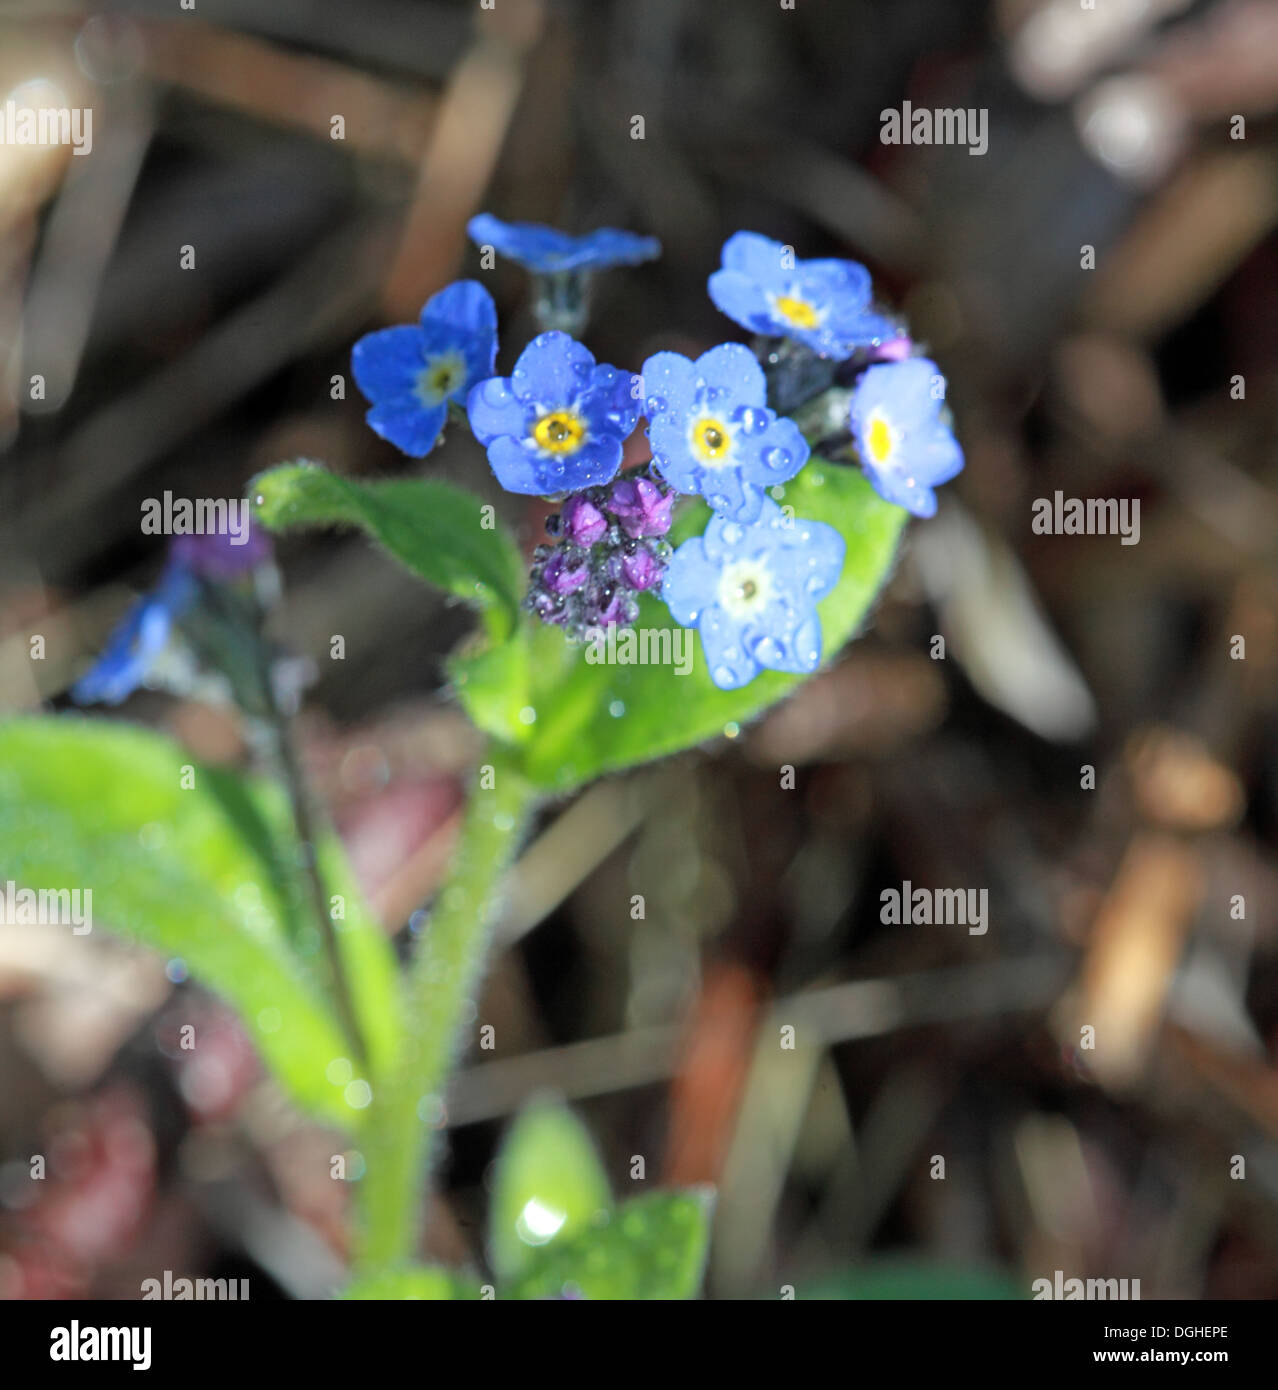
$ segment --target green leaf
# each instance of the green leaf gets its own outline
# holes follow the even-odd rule
[[[343,1300],[362,1301],[428,1301],[480,1299],[482,1286],[475,1279],[433,1266],[411,1266],[403,1268],[379,1271],[359,1277],[345,1288],[340,1295]]]
[[[591,1139],[581,1122],[565,1107],[551,1100],[532,1101],[512,1126],[499,1153],[491,1201],[489,1251],[493,1269],[506,1280],[527,1271],[539,1249],[590,1228],[597,1219],[606,1218],[612,1207],[610,1187]]]
[[[526,619],[509,639],[493,644],[480,635],[448,659],[447,669],[455,694],[476,726],[497,739],[514,744],[526,742],[532,735],[532,725],[525,720],[524,712],[531,708],[532,689],[530,628]]]
[[[62,718],[14,718],[0,723],[0,877],[30,888],[92,890],[93,928],[116,933],[186,963],[195,979],[233,1004],[265,1060],[302,1107],[356,1132],[365,1112],[347,1103],[343,1071],[326,1074],[331,1060],[350,1057],[350,1048],[308,965],[290,948],[290,933],[301,942],[319,931],[304,925],[303,896],[296,886],[296,848],[283,795],[273,786],[195,764],[179,745],[149,731],[114,721]],[[339,847],[330,841],[320,851],[328,885],[346,898],[346,920],[335,924],[369,1050],[371,1083],[390,1065],[401,1037],[399,1000],[393,953],[355,891]]]
[[[506,637],[515,627],[526,579],[520,552],[504,530],[481,527],[481,501],[471,493],[439,481],[408,478],[361,482],[339,476],[310,461],[277,466],[253,479],[247,490],[258,518],[273,531],[282,532],[306,526],[358,526],[418,577],[483,609],[492,637]]]
[[[708,1189],[650,1194],[625,1203],[609,1220],[569,1239],[554,1242],[537,1252],[529,1270],[503,1291],[504,1296],[525,1299],[580,1297],[596,1300],[674,1300],[694,1298],[700,1286],[708,1245],[711,1199]]]
[[[767,671],[736,692],[719,690],[710,679],[697,635],[674,624],[665,603],[645,596],[636,628],[666,630],[692,643],[692,670],[681,676],[673,664],[588,664],[584,647],[570,646],[557,629],[542,627],[531,636],[532,706],[536,713],[532,736],[522,749],[525,773],[536,785],[562,792],[608,772],[669,754],[707,740],[752,719],[795,689],[806,677]],[[892,568],[907,512],[879,498],[859,471],[815,459],[786,487],[780,500],[800,517],[836,526],[847,542],[847,556],[839,584],[819,605],[827,662],[857,633]]]

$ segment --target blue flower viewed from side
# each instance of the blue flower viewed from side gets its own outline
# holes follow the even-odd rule
[[[807,462],[810,448],[797,426],[789,418],[779,418],[766,405],[766,378],[758,360],[744,345],[729,343],[709,350],[694,362],[675,352],[661,352],[648,359],[642,370],[653,462],[662,476],[679,492],[701,494],[714,509],[734,520],[748,522],[760,516],[765,488],[792,479]]]
[[[736,689],[752,681],[764,668],[803,674],[817,669],[822,655],[822,634],[816,603],[834,588],[842,569],[846,546],[839,532],[824,523],[788,518],[776,504],[765,497],[759,519],[748,526],[717,515],[711,519],[703,536],[687,541],[674,552],[665,573],[662,594],[680,625],[698,628],[711,680],[721,689]]]
[[[110,637],[104,651],[97,661],[71,688],[71,697],[78,704],[103,703],[116,706],[146,683],[167,654],[175,622],[194,602],[198,594],[198,581],[184,564],[171,561],[165,568],[155,589],[134,602]]]
[[[573,271],[606,269],[614,266],[638,264],[660,256],[661,246],[658,239],[612,228],[601,228],[580,236],[573,236],[553,228],[529,223],[507,223],[485,212],[472,218],[468,225],[468,236],[479,246],[491,245],[499,254],[518,263],[534,274],[550,275]]]
[[[463,404],[472,385],[493,373],[497,347],[496,308],[487,290],[476,281],[458,281],[433,296],[422,309],[419,324],[395,326],[362,337],[352,349],[352,371],[361,392],[373,403],[365,418],[375,432],[411,457],[424,457],[435,445],[444,426],[450,401]]]
[[[486,447],[490,465],[503,488],[516,493],[547,496],[606,484],[617,474],[622,458],[623,444],[637,422],[640,405],[631,387],[635,377],[612,366],[598,365],[589,350],[563,332],[549,331],[534,338],[520,356],[510,378],[493,377],[474,386],[466,403],[473,434]]]
[[[904,361],[870,366],[858,381],[851,400],[850,424],[867,478],[880,496],[923,518],[934,516],[938,503],[933,488],[955,477],[964,468],[963,450],[940,415],[944,402],[945,382],[935,363],[925,358],[911,358]]]
[[[859,348],[873,346],[897,332],[889,320],[871,311],[872,285],[868,271],[857,262],[833,259],[797,260],[791,248],[752,232],[737,232],[722,248],[722,268],[709,276],[708,294],[721,312],[755,333],[792,338],[822,357],[845,360]]]

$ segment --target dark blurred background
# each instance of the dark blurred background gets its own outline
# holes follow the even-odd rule
[[[523,860],[479,1011],[503,1045],[464,1062],[449,1102],[450,1144],[430,1225],[431,1258],[480,1260],[486,1176],[502,1127],[527,1097],[548,1087],[580,1106],[620,1190],[638,1153],[650,1180],[718,1184],[710,1296],[1019,1296],[1040,1276],[1138,1277],[1147,1297],[1278,1297],[1278,921],[1273,847],[1278,828],[1278,429],[1278,4],[1263,0],[796,0],[582,0],[578,3],[296,0],[147,3],[0,5],[0,92],[94,110],[93,152],[0,147],[0,706],[53,711],[162,556],[137,523],[143,497],[236,497],[259,468],[302,455],[355,475],[432,473],[484,492],[532,547],[542,513],[499,491],[463,432],[418,465],[372,435],[349,375],[350,344],[370,328],[412,320],[428,294],[479,265],[464,225],[480,209],[579,231],[610,223],[661,237],[662,260],[602,278],[587,339],[599,358],[634,369],[658,347],[697,351],[739,334],[704,294],[726,235],[746,227],[816,255],[859,258],[944,370],[968,464],[933,522],[916,523],[867,635],[758,726],[548,809]],[[129,1296],[161,1270],[251,1277],[254,1297],[321,1295],[341,1279],[346,1195],[327,1175],[334,1138],[286,1110],[221,1005],[103,935],[72,940],[37,930],[0,937],[0,1297]],[[470,620],[350,535],[285,542],[280,636],[317,666],[303,718],[307,766],[389,931],[400,931],[439,883],[474,743],[439,669]],[[881,924],[879,891],[903,882],[988,887],[990,930]],[[173,731],[205,759],[246,762],[244,731],[212,707],[142,693],[119,713]],[[988,110],[988,149],[883,145],[880,112],[904,103]],[[1032,503],[1064,495],[1140,499],[1141,540],[1032,534]],[[485,276],[499,302],[505,370],[532,331],[523,273],[505,262]],[[171,1034],[198,1010],[213,1044],[183,1061]],[[53,1155],[44,1197],[29,1201],[28,1154]],[[1079,1047],[1084,1022],[1106,1037],[1098,1052]],[[783,1024],[797,1027],[798,1054],[776,1047]]]

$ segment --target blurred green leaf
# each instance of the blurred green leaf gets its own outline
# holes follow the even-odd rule
[[[476,726],[499,740],[514,744],[526,742],[532,736],[532,728],[521,716],[531,705],[531,632],[526,618],[508,639],[494,644],[480,635],[448,659],[447,670],[455,694]]]
[[[529,1269],[539,1249],[588,1229],[613,1209],[610,1187],[586,1127],[564,1106],[551,1100],[530,1102],[511,1128],[498,1156],[490,1210],[489,1252],[493,1268],[502,1279],[509,1279]]]
[[[355,1131],[364,1114],[345,1100],[346,1076],[327,1077],[328,1064],[351,1051],[308,966],[290,949],[289,930],[318,957],[318,929],[305,926],[296,889],[296,851],[285,798],[275,787],[194,763],[187,752],[169,739],[124,723],[63,717],[11,719],[0,723],[0,877],[26,887],[92,890],[93,929],[116,933],[186,963],[195,979],[233,1004],[267,1063],[302,1107]],[[346,898],[346,920],[335,923],[369,1050],[372,1082],[389,1065],[400,1039],[399,997],[393,952],[364,907],[335,841],[321,848],[321,862],[331,891]],[[194,786],[183,789],[183,768],[190,768]]]
[[[331,525],[358,526],[420,578],[483,609],[493,637],[504,638],[515,628],[525,582],[524,568],[520,553],[504,529],[481,527],[481,500],[469,492],[439,481],[407,478],[360,482],[339,476],[310,461],[280,465],[254,477],[247,490],[257,516],[272,531]]]
[[[672,664],[632,665],[587,664],[584,647],[569,645],[557,629],[542,626],[532,637],[533,708],[537,717],[522,756],[526,773],[535,784],[562,792],[605,773],[669,754],[723,734],[729,726],[744,724],[792,691],[805,677],[768,671],[737,691],[722,691],[713,685],[695,632],[692,671],[680,676]],[[839,529],[847,543],[847,558],[837,587],[819,604],[827,662],[856,634],[891,570],[907,512],[880,499],[859,471],[815,459],[785,488],[781,503],[793,507],[796,517],[823,522]],[[663,602],[644,596],[636,628],[680,630]]]
[[[608,1222],[540,1249],[525,1273],[500,1291],[502,1296],[526,1299],[570,1297],[597,1300],[674,1300],[694,1298],[702,1281],[708,1244],[711,1197],[707,1189],[678,1192],[661,1192],[633,1199],[619,1208]]]
[[[436,1267],[412,1266],[406,1268],[380,1271],[357,1278],[342,1291],[340,1298],[352,1301],[428,1301],[480,1299],[481,1287],[478,1280]]]

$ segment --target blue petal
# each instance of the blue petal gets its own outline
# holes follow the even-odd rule
[[[795,268],[799,263],[794,261],[792,251],[787,255],[787,246],[755,233],[742,231],[735,234],[724,244],[721,254],[721,265],[725,270],[739,272],[765,289],[780,291],[795,274]]]
[[[162,575],[155,591],[135,601],[111,635],[99,660],[71,687],[71,697],[77,704],[102,703],[118,705],[143,684],[155,662],[169,643],[174,619],[188,608],[198,592],[198,582],[183,568],[171,563]]]
[[[402,325],[374,332],[359,339],[352,349],[352,370],[357,386],[371,403],[412,393],[425,364],[424,339],[421,328],[411,325]]]
[[[661,253],[661,242],[653,237],[639,235],[628,231],[604,227],[586,234],[578,239],[578,255],[588,257],[582,264],[590,264],[600,269],[620,265],[635,265],[658,257]]]
[[[477,245],[493,245],[500,254],[516,261],[534,273],[549,274],[585,269],[602,269],[615,265],[640,263],[660,254],[660,244],[656,239],[613,228],[601,228],[577,238],[552,228],[530,223],[505,223],[490,214],[479,214],[468,223],[468,234]]]
[[[379,402],[366,413],[366,421],[377,434],[411,457],[420,458],[426,456],[436,444],[447,417],[447,404],[443,403],[433,407],[427,407],[414,397],[401,397],[397,399]]]
[[[963,450],[949,428],[939,422],[932,433],[919,448],[921,463],[920,473],[934,486],[950,481],[963,469],[965,460]]]
[[[623,440],[634,430],[642,406],[635,394],[635,375],[606,364],[594,369],[589,393],[581,399],[580,410],[589,422],[592,433],[613,435]]]
[[[476,438],[484,445],[505,434],[521,440],[527,433],[531,409],[513,393],[510,378],[492,377],[475,385],[468,394],[466,405],[469,422]]]
[[[709,296],[721,312],[738,323],[756,332],[775,335],[782,331],[782,326],[774,317],[764,291],[757,282],[740,271],[724,269],[712,273],[707,282]]]
[[[674,418],[684,418],[692,407],[695,394],[696,370],[691,360],[681,354],[664,350],[653,355],[644,362],[641,372],[645,397],[644,409],[650,422],[663,415]]]
[[[718,688],[727,690],[736,689],[747,684],[759,674],[761,667],[747,652],[739,625],[716,605],[705,610],[698,625],[705,657],[711,680]]]
[[[921,518],[928,518],[936,514],[937,500],[932,489],[915,478],[912,486],[907,486],[906,475],[896,469],[881,471],[871,465],[863,465],[866,476],[877,493],[885,500],[902,507]]]
[[[592,384],[595,360],[587,348],[562,332],[550,330],[532,339],[518,359],[511,378],[513,392],[523,401],[535,404],[540,412],[571,407]]]
[[[679,546],[671,557],[662,581],[662,597],[667,603],[675,620],[684,626],[695,626],[703,609],[716,602],[721,568],[707,557],[702,537],[694,537]]]
[[[719,390],[728,393],[733,407],[740,405],[764,405],[766,401],[766,379],[764,371],[753,352],[740,343],[724,343],[705,352],[696,360],[694,380],[697,376],[704,380],[710,391]]]
[[[728,520],[745,524],[753,523],[759,517],[764,499],[763,491],[746,483],[738,469],[704,469],[701,473],[699,492],[714,510]]]
[[[477,281],[463,280],[451,284],[431,297],[423,307],[420,317],[423,323],[432,320],[447,323],[469,334],[495,335],[497,328],[496,306],[487,289]]]
[[[734,460],[745,481],[759,488],[768,488],[785,482],[796,476],[807,463],[811,449],[797,425],[787,417],[777,417],[768,410],[769,423],[763,431],[751,433],[739,428],[735,437]]]
[[[552,228],[530,223],[505,223],[491,214],[483,213],[472,218],[468,224],[468,234],[473,242],[479,246],[492,245],[498,253],[521,264],[533,271],[552,269],[563,257],[571,255],[575,239]]]
[[[510,435],[502,435],[492,439],[487,448],[487,456],[495,476],[504,490],[514,493],[537,496],[545,492],[538,468],[541,459]]]

